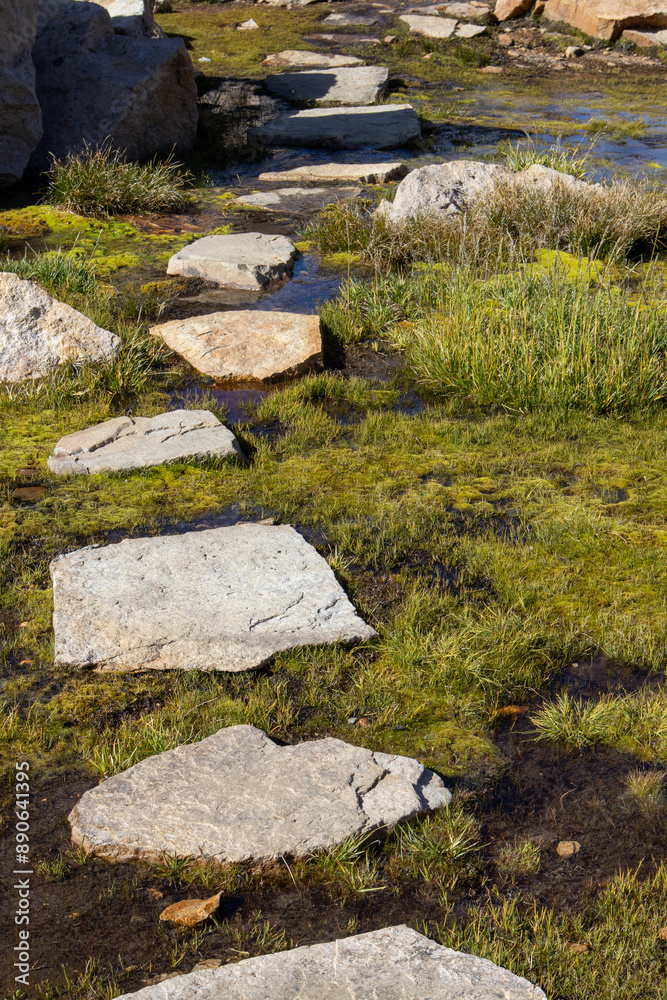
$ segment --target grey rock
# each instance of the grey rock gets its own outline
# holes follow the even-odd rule
[[[388,78],[388,68],[379,66],[362,66],[324,70],[306,71],[266,76],[266,85],[269,91],[285,99],[307,102],[313,101],[317,103],[330,102],[351,105],[365,105],[374,103],[386,89]]]
[[[372,26],[379,23],[381,19],[375,14],[332,13],[323,19],[322,24],[343,27],[350,26]]]
[[[381,184],[402,179],[409,171],[409,167],[399,161],[380,163],[330,163],[306,165],[279,172],[264,172],[259,175],[259,180],[270,182],[303,181],[314,181],[318,182],[329,181]]]
[[[305,214],[320,210],[327,205],[343,199],[356,197],[361,194],[361,189],[352,187],[302,188],[280,188],[272,191],[254,192],[234,199],[233,204],[251,207],[262,208],[272,211],[288,211],[294,214]]]
[[[578,46],[568,46],[565,51],[565,58],[568,59],[577,58],[582,56],[585,54],[585,50]],[[665,32],[666,37],[667,36],[667,32]]]
[[[94,0],[98,4],[104,7],[109,13],[114,31],[119,34],[135,37],[154,37],[158,35],[164,37],[155,24],[153,17],[153,0]]]
[[[197,369],[216,378],[238,380],[273,381],[287,375],[297,375],[322,366],[322,338],[319,318],[315,315],[274,312],[229,310],[168,322],[152,328],[150,333],[163,338],[170,348],[180,354]]]
[[[368,638],[375,634],[357,615],[325,560],[291,526],[238,525],[177,535],[125,540],[118,544],[81,549],[54,560],[50,567],[53,583],[56,662],[113,671],[143,669],[194,669],[236,671],[253,669],[269,661],[277,652],[305,645],[345,642]]]
[[[643,48],[658,47],[662,47],[667,45],[667,29],[650,30],[642,30],[630,28],[623,31],[621,37],[623,41],[629,42]],[[579,54],[584,55],[583,48]]]
[[[413,33],[424,35],[424,37],[445,39],[450,37],[454,32],[458,22],[454,19],[434,16],[408,15],[401,15],[400,20],[406,22]]]
[[[574,191],[602,191],[602,184],[590,184],[569,174],[561,172],[543,165],[535,164],[521,172],[515,173],[511,179],[515,185],[542,192],[550,192],[557,184]]]
[[[48,470],[59,475],[78,473],[90,474],[106,471],[117,471],[148,467],[186,459],[231,456],[245,457],[233,433],[221,424],[215,415],[206,410],[174,410],[151,418],[126,416],[114,418],[59,439],[48,461]]]
[[[283,115],[265,125],[252,130],[252,135],[261,143],[267,145],[290,145],[350,149],[371,146],[382,149],[402,145],[421,134],[416,111],[409,105],[387,105],[366,107],[348,107],[328,109],[311,109]]]
[[[371,44],[376,45],[381,44],[381,40],[377,37],[363,34],[339,33],[341,32],[332,33],[328,32],[326,33],[315,33],[303,36],[303,40],[311,43],[331,43],[338,46],[348,46],[353,45],[358,46]]]
[[[327,68],[332,68],[356,66],[364,66],[363,60],[356,57],[339,55],[327,55],[322,53],[306,50],[284,50],[278,53],[272,54],[266,57],[264,64],[270,66],[303,66]]]
[[[73,841],[82,845],[87,852],[119,861],[137,857],[157,857],[164,852],[181,857],[208,857],[220,862],[261,861],[284,857],[297,857],[333,847],[347,838],[390,828],[423,812],[448,804],[452,797],[440,778],[414,759],[370,751],[330,737],[289,746],[278,746],[264,732],[248,724],[223,728],[207,739],[152,756],[86,792],[69,816]]]
[[[12,185],[20,179],[27,165],[29,158],[42,136],[42,116],[35,90],[35,69],[31,55],[36,33],[38,0],[0,0],[0,23],[3,33],[3,42],[0,48],[0,187]]]
[[[418,216],[448,216],[458,214],[468,209],[484,194],[492,190],[498,183],[511,180],[512,173],[504,167],[475,161],[458,160],[446,163],[436,164],[413,170],[398,186],[393,203],[382,201],[375,212],[392,223],[399,223]]]
[[[135,38],[115,33],[109,13],[103,6],[83,0],[40,0],[40,11],[33,55],[37,72],[37,95],[42,109],[44,134],[30,161],[30,170],[42,170],[49,165],[51,153],[58,158],[82,151],[87,143],[95,147],[108,142],[112,148],[124,151],[129,159],[138,160],[175,152],[186,153],[194,143],[197,127],[197,96],[192,65],[183,41],[177,38]]]
[[[273,281],[290,276],[293,271],[293,264],[297,253],[291,240],[283,236],[249,232],[231,235],[215,235],[202,238],[187,246],[169,259],[167,274],[200,277],[226,287],[253,289],[261,289]]]
[[[456,37],[467,38],[472,38],[486,33],[487,29],[485,25],[472,24],[468,23],[466,24],[459,24],[456,29],[455,34]]]
[[[403,924],[331,942],[299,947],[289,951],[247,959],[212,970],[203,970],[169,980],[159,987],[153,986],[122,996],[118,1000],[223,1000],[323,1000],[481,1000],[547,1000],[540,988],[487,960],[441,946]]]
[[[25,379],[45,377],[63,363],[72,361],[89,362],[109,360],[118,352],[121,342],[118,336],[95,325],[91,320],[71,307],[56,300],[37,284],[20,278],[12,273],[0,272],[0,383],[14,383]]]
[[[222,163],[229,159],[253,159],[256,155],[258,145],[248,138],[248,130],[269,121],[288,108],[286,104],[267,94],[261,81],[241,80],[227,78],[217,79],[201,77],[198,81],[199,130],[208,147],[216,154]]]
[[[445,5],[440,11],[455,18],[470,19],[478,19],[488,12],[487,8],[478,6],[465,2],[453,2]]]

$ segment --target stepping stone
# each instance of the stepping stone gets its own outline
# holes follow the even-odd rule
[[[321,210],[324,206],[343,199],[356,197],[361,193],[361,189],[357,187],[330,188],[300,188],[282,188],[270,191],[252,193],[235,198],[232,203],[244,206],[263,208],[272,211],[288,211],[299,214]]]
[[[305,165],[285,171],[265,172],[259,175],[259,181],[275,182],[292,181],[324,181],[357,182],[375,184],[382,184],[402,179],[409,172],[409,168],[398,160],[393,162],[356,164],[344,164],[332,163]]]
[[[472,38],[486,33],[487,29],[485,25],[482,25],[466,23],[467,24],[459,24],[455,33],[456,37],[467,38]]]
[[[464,2],[453,2],[445,5],[441,10],[447,14],[455,18],[472,19],[479,19],[490,9],[483,5],[479,6]]]
[[[404,924],[329,942],[303,946],[183,975],[120,997],[117,1000],[263,1000],[269,997],[273,1000],[383,1000],[546,1000],[546,995],[539,987],[488,960],[443,947]]]
[[[191,669],[241,671],[259,667],[281,651],[307,645],[349,642],[372,637],[376,632],[359,618],[325,560],[290,526],[268,526],[249,523],[177,535],[130,539],[103,547],[88,547],[57,558],[49,565],[53,583],[56,663],[82,667],[96,666],[107,671],[146,669]]]
[[[354,34],[328,33],[318,33],[304,36],[304,41],[318,43],[325,42],[343,46],[348,45],[381,44],[381,40],[377,37],[371,36]]]
[[[327,25],[340,26],[372,26],[379,23],[381,19],[376,14],[364,14],[360,15],[350,14],[332,13],[323,19],[322,23]]]
[[[215,415],[206,410],[175,410],[152,418],[124,416],[115,418],[60,438],[48,463],[49,470],[58,475],[77,473],[90,474],[106,471],[117,471],[141,468],[194,458],[237,456],[245,458],[233,433],[221,424]]]
[[[293,269],[293,263],[297,253],[291,240],[284,236],[250,233],[202,237],[178,252],[169,261],[166,274],[200,277],[225,287],[249,289],[261,289],[276,280],[291,276]]]
[[[249,134],[266,145],[288,145],[350,149],[368,146],[382,149],[402,145],[419,136],[420,128],[416,112],[411,105],[382,105],[373,107],[349,107],[326,109],[311,109],[282,115],[266,124],[253,129]]]
[[[271,381],[290,375],[298,375],[322,366],[322,340],[319,316],[274,311],[242,310],[216,312],[180,320],[174,320],[151,328],[150,333],[163,338],[167,345],[200,371],[219,379]]]
[[[334,55],[328,55],[317,52],[305,50],[284,50],[278,53],[269,55],[263,61],[265,65],[274,66],[306,66],[328,68],[363,66],[363,60],[352,56]]]
[[[37,284],[8,272],[0,272],[0,383],[15,383],[23,380],[46,377],[62,364],[70,362],[91,362],[108,361],[118,353],[121,345],[120,338],[113,333],[99,327],[88,318],[73,308],[53,298]]]
[[[423,35],[430,38],[438,38],[445,39],[452,36],[457,25],[457,21],[454,19],[435,16],[407,15],[401,15],[400,20],[408,24],[410,30],[414,33]]]
[[[379,66],[363,66],[357,67],[281,74],[267,76],[265,83],[271,93],[286,99],[307,102],[335,102],[351,105],[366,105],[374,103],[386,89],[388,78],[388,68]]]
[[[452,796],[438,776],[414,759],[370,751],[330,737],[281,747],[251,724],[222,728],[209,738],[149,757],[84,794],[69,816],[73,842],[84,846],[85,852],[117,860],[158,857],[164,853],[185,857],[205,857],[220,862],[262,861],[285,857],[299,857],[337,845],[349,837],[394,827],[397,823],[449,803]]]

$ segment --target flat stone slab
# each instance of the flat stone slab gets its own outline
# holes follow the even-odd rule
[[[667,45],[667,29],[652,30],[625,29],[622,34],[622,40],[630,42],[640,47],[661,47]]]
[[[410,30],[414,33],[424,35],[425,37],[446,39],[453,35],[457,25],[457,20],[450,18],[436,16],[408,15],[400,15],[400,20],[408,24]]]
[[[220,422],[214,414],[206,410],[174,410],[151,418],[124,416],[111,419],[66,436],[60,439],[48,461],[48,469],[59,476],[76,473],[87,474],[143,468],[193,458],[237,456],[245,458],[233,433]]]
[[[381,18],[375,14],[332,13],[323,19],[322,24],[335,27],[358,26],[372,26],[381,22]]]
[[[322,363],[322,338],[319,316],[313,315],[254,310],[238,311],[229,310],[172,321],[153,327],[150,332],[154,335],[162,337],[169,347],[181,355],[195,368],[213,377],[225,379],[271,381],[287,375],[297,375],[320,367]]]
[[[152,756],[86,792],[69,816],[73,841],[82,845],[87,852],[117,860],[159,857],[164,852],[181,857],[206,857],[221,862],[257,861],[300,856],[335,846],[347,838],[392,826],[423,812],[448,804],[452,797],[439,777],[412,758],[379,753],[331,738],[305,742],[292,746],[278,746],[264,732],[248,724],[223,728],[207,739]]]
[[[547,1000],[544,992],[526,980],[487,960],[441,946],[403,924],[331,942],[299,947],[177,977],[123,996],[119,1000],[266,1000],[366,1000]]]
[[[354,56],[330,55],[308,50],[284,50],[281,52],[269,55],[263,62],[269,66],[304,66],[328,68],[363,66],[364,61]]]
[[[279,235],[269,235],[253,232],[230,235],[217,235],[204,237],[187,246],[171,257],[167,269],[168,275],[178,275],[200,277],[226,287],[249,289],[261,289],[276,280],[291,276],[297,251],[289,238]]]
[[[281,188],[270,191],[254,192],[234,199],[232,204],[265,209],[271,211],[288,211],[298,214],[302,214],[320,210],[327,205],[348,198],[357,197],[361,192],[360,187],[297,188]]]
[[[284,171],[264,172],[259,175],[259,180],[270,182],[297,181],[309,181],[320,182],[327,181],[381,184],[402,179],[409,172],[409,168],[399,160],[394,162],[343,164],[332,163],[305,165]]]
[[[62,364],[75,361],[80,362],[108,361],[120,350],[121,342],[117,335],[99,327],[88,318],[73,308],[55,299],[37,284],[8,272],[0,272],[0,383],[13,383],[47,376]]]
[[[388,68],[380,66],[361,66],[323,70],[303,71],[295,73],[286,73],[267,76],[265,83],[270,92],[285,99],[308,102],[336,102],[349,105],[366,105],[374,103],[386,89],[388,78]]]
[[[131,539],[103,547],[86,547],[53,560],[50,567],[53,584],[56,663],[113,671],[145,669],[191,669],[239,671],[260,667],[280,651],[307,645],[355,641],[372,637],[376,632],[359,618],[326,561],[291,526],[241,524],[179,535]]]
[[[486,33],[487,29],[485,25],[474,24],[470,23],[464,23],[457,26],[455,33],[455,37],[468,38],[472,38]]]
[[[411,105],[380,105],[368,107],[353,107],[318,109],[310,109],[283,115],[264,125],[251,130],[251,135],[266,145],[290,145],[347,149],[371,146],[382,149],[402,145],[421,134],[416,112]]]

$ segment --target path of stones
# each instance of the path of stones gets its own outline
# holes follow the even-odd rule
[[[306,644],[366,641],[376,634],[357,615],[325,560],[289,525],[238,524],[227,528],[140,539],[75,551],[52,562],[56,662],[101,670],[170,669],[247,670],[265,663],[279,651]],[[448,807],[451,796],[439,777],[412,759],[374,752],[328,738],[282,748],[253,726],[232,726],[196,743],[150,757],[85,793],[69,817],[73,839],[87,851],[115,860],[157,856],[208,857],[224,862],[295,857],[331,847],[351,836],[386,830],[427,810]],[[340,1000],[344,998],[400,1000],[529,1000],[545,997],[540,989],[490,962],[443,948],[407,927],[399,926],[171,978],[131,995],[151,1000]],[[312,67],[268,76],[267,87],[283,99],[344,102],[344,106],[287,112],[255,130],[265,144],[384,148],[400,146],[420,133],[412,106],[375,104],[387,82],[386,67],[365,67],[360,60],[288,50],[266,58],[268,67]],[[460,213],[493,184],[522,183],[543,187],[576,181],[541,168],[513,177],[504,168],[463,161],[412,170],[400,162],[330,163],[259,174],[262,182],[329,184],[314,188],[282,187],[237,199],[248,206],[283,207],[296,199],[313,209],[358,192],[334,184],[401,181],[394,203],[382,202],[378,210],[393,225],[416,215]],[[322,366],[322,338],[317,316],[258,311],[222,312],[160,324],[151,331],[201,371],[217,377],[269,380]],[[151,418],[119,417],[60,439],[48,463],[57,475],[129,470],[194,457],[246,459],[233,434],[208,411],[178,410]],[[5,300],[3,321],[6,345],[0,355],[0,381],[40,376],[68,357],[105,358],[118,351],[119,339],[14,275],[0,275]],[[297,252],[289,238],[250,232],[198,239],[170,259],[167,273],[201,277],[226,288],[266,290],[291,277]],[[431,8],[403,17],[413,31],[434,37],[471,36],[485,27],[459,21],[478,14],[477,6],[450,4],[445,18]],[[330,25],[375,24],[377,18],[333,14],[327,20]],[[217,906],[217,897],[202,904],[204,917]]]

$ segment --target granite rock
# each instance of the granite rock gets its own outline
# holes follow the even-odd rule
[[[10,383],[47,376],[61,364],[72,361],[91,362],[110,360],[120,349],[121,342],[118,336],[97,326],[88,318],[69,306],[56,300],[37,284],[7,272],[0,272],[0,383]]]
[[[91,474],[106,471],[119,471],[142,468],[195,458],[222,457],[235,456],[245,458],[233,433],[221,424],[215,415],[206,410],[174,410],[151,418],[126,416],[117,417],[60,438],[48,463],[49,471],[58,475],[78,473]]]
[[[382,149],[402,145],[421,134],[416,112],[412,106],[386,104],[367,107],[347,107],[320,109],[310,109],[282,115],[265,125],[252,130],[252,135],[263,145],[290,145],[348,149],[370,146]]]
[[[30,156],[42,137],[42,115],[35,91],[35,69],[31,53],[35,39],[38,11],[38,0],[0,0],[0,21],[3,33],[3,43],[0,47],[0,188],[12,185],[20,179],[28,163]]]
[[[409,171],[409,167],[399,161],[381,163],[332,163],[305,165],[284,171],[266,172],[260,174],[258,180],[270,182],[307,181],[320,182],[329,181],[380,184],[401,180]]]
[[[485,959],[446,948],[402,924],[331,942],[298,947],[288,951],[247,959],[212,970],[193,972],[123,996],[119,1000],[266,1000],[366,1000],[547,1000],[544,992],[526,980]]]
[[[456,19],[433,16],[413,15],[408,14],[400,16],[400,20],[408,24],[411,32],[435,39],[445,39],[451,37],[454,33],[457,23]]]
[[[322,340],[319,316],[256,310],[240,311],[229,310],[168,322],[152,328],[150,333],[163,338],[167,345],[200,371],[219,379],[272,381],[284,376],[301,374],[322,365]]]
[[[543,18],[553,21],[563,21],[577,28],[589,36],[607,40],[615,40],[627,29],[667,29],[667,0],[547,0],[543,12]]]
[[[380,66],[362,66],[323,70],[303,71],[295,73],[285,73],[266,76],[266,86],[270,92],[280,97],[301,102],[335,102],[348,105],[366,105],[374,103],[386,89],[388,78],[388,68]]]
[[[202,741],[181,746],[146,759],[84,793],[70,815],[73,842],[81,844],[87,852],[119,861],[135,857],[155,858],[164,853],[181,857],[206,857],[221,862],[258,861],[301,856],[332,847],[350,837],[390,828],[423,812],[448,804],[452,797],[439,777],[412,758],[375,752],[330,737],[289,746],[278,746],[262,731],[248,724],[223,728]]]
[[[268,526],[247,523],[202,531],[125,540],[115,545],[83,548],[53,560],[50,567],[53,582],[55,649],[56,663],[114,671],[142,669],[193,669],[239,671],[259,667],[281,651],[306,645],[356,641],[374,636],[374,631],[359,618],[325,560],[290,526]]]
[[[170,258],[167,269],[167,274],[203,278],[225,287],[249,289],[261,289],[274,281],[291,276],[295,257],[297,253],[291,240],[285,236],[248,232],[231,235],[213,235],[198,239],[181,250]]]
[[[258,191],[235,198],[233,204],[262,208],[271,211],[289,212],[293,214],[305,214],[319,211],[329,204],[348,198],[353,198],[361,195],[361,189],[357,187],[337,187],[329,186],[324,188],[281,188],[268,191]]]
[[[281,67],[288,66],[303,66],[329,68],[364,66],[363,60],[356,57],[339,55],[329,55],[317,52],[305,50],[282,50],[284,51],[267,56],[264,61],[264,65]]]
[[[445,163],[436,164],[413,170],[398,186],[393,203],[382,201],[375,212],[392,223],[399,223],[418,216],[444,216],[457,215],[471,207],[480,196],[492,190],[498,183],[511,180],[512,172],[501,166],[474,161],[457,160]]]

